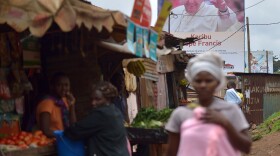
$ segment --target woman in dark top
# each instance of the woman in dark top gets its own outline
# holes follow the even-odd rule
[[[66,129],[64,134],[71,139],[76,140],[85,140],[87,147],[87,156],[129,156],[129,153],[127,147],[126,132],[123,124],[121,112],[112,104],[112,100],[118,95],[117,90],[111,83],[107,82],[101,82],[93,87],[92,98],[91,104],[93,108],[88,116],[74,125],[67,129]]]

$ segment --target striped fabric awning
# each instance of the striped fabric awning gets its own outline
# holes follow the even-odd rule
[[[101,8],[82,2],[78,0],[0,0],[0,24],[7,24],[11,27],[18,32],[22,32],[28,28],[32,35],[39,37],[43,36],[51,26],[54,21],[57,24],[63,32],[69,32],[76,26],[80,27],[83,24],[86,28],[91,29],[94,27],[99,33],[105,28],[108,32],[112,32],[115,25],[126,27],[126,23],[125,16],[121,12],[105,10]]]

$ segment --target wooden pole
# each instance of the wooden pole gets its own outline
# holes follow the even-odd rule
[[[266,51],[266,61],[267,69],[267,73],[269,73],[268,58],[268,51]]]
[[[168,33],[170,33],[170,29],[171,23],[170,24],[171,20],[170,22],[170,16],[174,13],[170,12],[168,18]]]
[[[247,27],[247,37],[248,51],[248,73],[251,73],[251,63],[250,56],[251,52],[250,45],[250,36],[249,23],[249,19],[250,18],[246,17],[246,21],[247,25],[246,23]]]

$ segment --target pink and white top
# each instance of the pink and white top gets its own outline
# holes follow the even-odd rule
[[[200,119],[205,111],[205,109],[201,107],[197,107],[193,112],[194,113],[192,118],[186,120],[182,123],[180,131],[181,131],[180,136],[181,134],[180,141],[179,149],[177,155],[178,156],[239,156],[241,155],[239,151],[235,150],[230,143],[228,139],[226,131],[220,126],[215,124],[205,123],[204,123]]]

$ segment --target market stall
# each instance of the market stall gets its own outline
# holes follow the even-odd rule
[[[126,22],[125,17],[121,12],[104,10],[77,0],[48,1],[47,3],[35,0],[17,2],[5,0],[0,2],[0,42],[1,46],[0,55],[0,91],[1,95],[0,102],[0,133],[1,155],[30,155],[34,156],[39,155],[56,155],[56,150],[52,140],[49,140],[46,136],[36,134],[41,131],[33,131],[37,98],[47,86],[50,75],[56,71],[65,71],[74,82],[73,85],[79,104],[77,108],[79,118],[82,118],[87,107],[88,100],[87,90],[82,88],[89,88],[87,82],[82,80],[98,80],[102,79],[100,68],[98,61],[91,61],[100,59],[104,53],[96,53],[101,50],[102,45],[98,46],[101,39],[114,44],[121,42],[125,39]]]
[[[190,85],[187,80],[185,75],[186,71],[185,71],[188,63],[191,58],[195,57],[195,55],[191,54],[187,54],[186,51],[183,51],[182,48],[184,45],[188,45],[200,39],[196,38],[179,38],[175,37],[170,34],[165,32],[163,37],[164,41],[164,46],[168,47],[169,48],[173,50],[168,53],[164,54],[166,55],[159,56],[158,66],[157,71],[162,74],[161,75],[165,77],[165,79],[167,86],[167,97],[171,97],[167,99],[168,103],[167,106],[170,108],[175,108],[180,105],[186,105],[186,104],[191,102],[191,100],[188,95],[188,93],[190,90]]]
[[[89,109],[89,93],[90,89],[89,84],[102,80],[111,81],[116,73],[124,73],[134,81],[125,87],[128,92],[127,99],[129,106],[133,105],[134,111],[129,112],[131,127],[127,128],[131,144],[163,144],[167,142],[167,135],[163,128],[172,111],[169,107],[175,103],[178,98],[187,96],[177,96],[176,88],[170,87],[179,83],[173,74],[174,70],[169,70],[171,74],[159,73],[156,69],[158,56],[171,54],[172,50],[167,48],[175,47],[177,52],[183,44],[193,43],[194,39],[177,39],[170,44],[157,46],[159,32],[150,29],[149,24],[136,19],[129,21],[121,12],[104,10],[81,1],[75,0],[44,1],[38,0],[24,0],[19,3],[18,1],[2,0],[0,4],[0,30],[20,35],[19,39],[11,39],[5,35],[7,41],[3,45],[8,48],[1,55],[1,69],[4,63],[5,70],[12,71],[15,81],[9,84],[10,91],[18,96],[8,97],[6,93],[7,87],[6,76],[3,76],[4,95],[8,100],[12,99],[16,108],[8,109],[17,117],[10,117],[5,114],[1,121],[13,121],[4,125],[0,131],[8,125],[7,136],[9,143],[3,143],[11,145],[10,137],[15,137],[10,133],[15,131],[16,137],[20,137],[24,134],[36,139],[36,132],[25,134],[25,131],[33,131],[35,111],[39,96],[48,88],[48,83],[52,74],[58,71],[62,71],[69,75],[73,92],[77,99],[76,111],[78,119],[83,118]],[[6,156],[21,152],[29,152],[35,155],[53,155],[55,148],[52,141],[45,139],[46,143],[41,143],[38,139],[36,144],[41,146],[32,149],[31,144],[24,139],[24,144],[30,148],[21,148],[11,152],[5,151]],[[12,64],[7,65],[3,56],[7,56],[6,51],[12,52]],[[137,57],[146,59],[134,59],[124,65],[123,60]],[[18,55],[23,55],[23,60],[18,64]],[[163,147],[157,146],[157,155],[163,155],[159,151]],[[176,55],[184,59],[184,55],[175,52]],[[161,36],[159,43],[165,42]],[[143,119],[140,114],[147,113]],[[179,59],[175,56],[167,56],[171,58]],[[166,90],[169,94],[163,94]],[[174,97],[174,100],[167,97]]]
[[[54,140],[49,139],[40,132],[28,133],[22,131],[23,117],[26,113],[25,107],[27,98],[30,93],[33,89],[33,87],[29,80],[27,75],[26,70],[23,65],[23,53],[19,34],[13,31],[9,31],[0,33],[1,52],[0,53],[1,62],[0,69],[0,112],[0,149],[1,155],[13,155],[19,153],[27,155],[40,155],[43,153],[48,153],[52,154],[54,146],[52,146]],[[34,148],[27,149],[29,146]]]
[[[130,106],[137,109],[137,112],[128,110],[130,115],[131,122],[127,130],[129,139],[132,145],[135,145],[135,155],[163,155],[165,151],[165,144],[167,144],[167,134],[163,128],[171,114],[172,110],[171,108],[175,108],[179,100],[186,100],[187,98],[186,93],[187,81],[185,81],[185,68],[190,58],[194,57],[194,55],[189,55],[180,49],[180,45],[188,44],[193,42],[196,38],[185,39],[181,39],[173,37],[165,33],[161,33],[158,42],[158,50],[157,52],[158,58],[157,62],[147,59],[128,59],[123,61],[123,67],[128,78],[127,83],[127,90],[137,96],[137,107]]]

